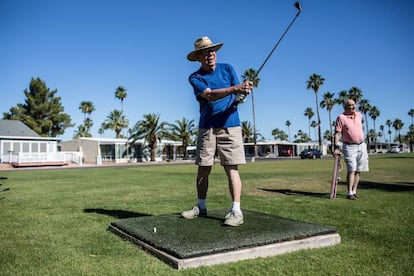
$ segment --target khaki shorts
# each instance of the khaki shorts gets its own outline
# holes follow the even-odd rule
[[[197,146],[197,157],[195,163],[200,166],[211,166],[214,164],[214,160],[216,149],[220,159],[221,166],[232,165],[246,164],[245,155],[241,127],[233,127],[229,128],[222,128],[200,129],[199,130]]]

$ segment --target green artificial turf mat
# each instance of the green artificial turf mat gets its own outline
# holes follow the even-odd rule
[[[229,210],[208,210],[208,218],[200,218],[189,220],[181,218],[179,214],[174,214],[155,216],[149,216],[123,219],[112,223],[110,228],[118,229],[127,234],[159,250],[166,252],[171,255],[181,259],[213,254],[247,248],[287,241],[303,239],[310,237],[334,233],[338,232],[335,227],[309,223],[251,211],[244,210],[244,224],[237,227],[232,227],[223,225],[224,217]]]

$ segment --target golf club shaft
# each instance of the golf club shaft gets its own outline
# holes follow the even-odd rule
[[[298,10],[298,11],[295,16],[286,29],[283,33],[270,52],[266,58],[253,77],[253,79],[256,79],[259,75],[259,74],[278,46],[283,39],[286,34],[297,18],[300,14],[302,10],[301,7],[301,5],[298,1],[297,3],[296,1],[295,6]],[[235,108],[240,102],[244,102],[246,95],[242,95],[244,96],[237,97],[235,102],[234,104]],[[242,100],[238,100],[239,97]]]
[[[301,12],[301,10],[299,10],[296,15],[286,29],[280,38],[274,46],[271,51],[262,64],[256,72],[254,78],[257,78],[259,75],[264,66],[270,58],[286,34],[289,30],[291,26],[292,26],[296,19],[299,15]]]
[[[330,195],[330,199],[332,199],[336,198],[337,189],[338,183],[338,179],[340,167],[340,155],[335,155],[334,158],[334,166],[332,178]]]

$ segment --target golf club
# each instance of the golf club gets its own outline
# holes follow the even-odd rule
[[[253,77],[253,79],[257,78],[262,69],[278,46],[288,31],[295,21],[296,19],[300,14],[302,10],[301,5],[298,1],[294,5],[295,7],[298,11],[293,19],[284,32],[281,36],[268,55]],[[235,101],[234,106],[236,108],[238,104],[242,102],[245,102],[246,98],[246,94],[238,94]]]
[[[331,186],[330,195],[330,199],[334,199],[336,198],[337,188],[339,180],[339,173],[341,166],[340,155],[335,155],[334,160],[334,166],[333,170]]]

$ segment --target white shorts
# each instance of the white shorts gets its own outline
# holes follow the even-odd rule
[[[195,164],[202,166],[212,166],[214,163],[214,159],[216,151],[219,154],[221,165],[225,166],[228,165],[238,165],[246,163],[245,156],[244,145],[243,143],[241,127],[233,127],[229,128],[221,128],[203,129],[199,129],[197,148],[197,155]]]
[[[354,172],[369,171],[368,155],[367,150],[367,146],[365,142],[364,142],[360,144],[348,144],[344,143],[343,146],[343,151],[345,162],[346,163],[348,172]]]

